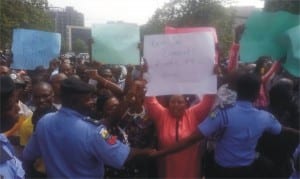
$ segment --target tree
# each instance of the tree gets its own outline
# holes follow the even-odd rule
[[[216,28],[220,44],[220,45],[226,52],[232,42],[232,33],[234,16],[234,12],[228,8],[224,8],[224,4],[232,2],[228,0],[174,0],[164,5],[162,8],[156,10],[155,14],[152,17],[147,24],[142,27],[142,34],[151,34],[162,33],[165,25],[169,25],[175,27],[188,27],[207,26],[211,26]]]
[[[12,41],[12,32],[14,28],[21,28],[41,30],[48,31],[54,31],[54,24],[47,12],[48,4],[47,0],[0,0],[0,48],[8,48]]]
[[[72,50],[77,54],[83,52],[88,52],[88,47],[84,41],[80,39],[76,39],[74,43],[72,45]]]
[[[278,11],[282,10],[283,11],[287,11],[294,14],[300,14],[300,0],[283,0],[265,0],[264,11]]]

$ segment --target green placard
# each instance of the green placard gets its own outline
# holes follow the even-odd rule
[[[107,64],[139,64],[139,60],[140,56],[139,53],[138,44],[140,41],[140,35],[139,28],[136,24],[118,23],[113,23],[110,24],[93,25],[92,30],[92,37],[94,41],[92,47],[93,59],[101,62]]]
[[[289,73],[298,77],[300,77],[300,25],[297,26],[286,31],[283,36],[284,38],[285,45],[288,49],[287,51],[286,60],[283,66]]]
[[[282,44],[280,39],[284,32],[291,28],[296,26],[300,24],[299,20],[300,16],[291,14],[287,12],[282,11],[276,12],[265,12],[257,11],[252,14],[248,19],[246,23],[246,27],[240,42],[240,57],[242,61],[247,62],[252,62],[257,60],[261,56],[270,56],[274,59],[278,59],[282,57],[286,56],[287,51],[287,47]]]

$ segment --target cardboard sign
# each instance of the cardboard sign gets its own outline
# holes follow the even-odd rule
[[[196,94],[201,95],[207,93],[216,93],[217,89],[217,81],[216,77],[213,73],[215,48],[213,38],[209,32],[197,32],[197,33],[162,35],[155,35],[145,36],[144,41],[144,50],[145,58],[148,64],[148,73],[147,96],[165,95],[172,94]]]
[[[287,51],[286,60],[283,66],[289,73],[295,76],[300,77],[300,33],[300,25],[290,29],[284,33],[284,40],[286,47],[288,47]]]
[[[61,34],[41,31],[36,30],[18,29],[14,29],[13,32],[13,45],[12,43],[13,61],[12,68],[17,69],[33,70],[38,66],[43,66],[47,69],[50,61],[59,56],[60,52],[61,44]]]
[[[92,37],[94,41],[92,48],[93,58],[97,61],[108,64],[139,64],[140,58],[138,45],[140,41],[140,35],[139,28],[136,24],[116,23],[111,24],[107,24],[95,25],[92,28]]]
[[[282,12],[262,12],[258,11],[253,13],[248,19],[245,25],[245,30],[243,34],[242,38],[240,42],[240,59],[245,62],[253,62],[257,60],[261,56],[270,56],[274,59],[279,59],[285,56],[287,51],[287,47],[283,45],[280,40],[284,32],[291,28],[296,26],[300,24],[300,16],[281,11]]]

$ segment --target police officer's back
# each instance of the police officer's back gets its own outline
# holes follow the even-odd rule
[[[237,81],[237,91],[238,99],[234,106],[224,109],[218,109],[198,126],[200,132],[205,136],[211,136],[218,132],[222,131],[222,135],[218,141],[217,141],[214,158],[216,163],[216,177],[254,177],[253,165],[256,157],[255,149],[258,139],[265,131],[274,134],[279,134],[281,131],[281,124],[268,112],[256,109],[252,104],[258,93],[259,87],[259,79],[255,76],[251,74],[244,74],[239,77]]]
[[[87,116],[93,104],[91,96],[93,90],[91,86],[75,78],[70,78],[63,81],[61,88],[62,98],[62,108],[57,112],[48,114],[41,118],[37,125],[36,130],[27,146],[25,148],[23,153],[26,170],[30,169],[32,163],[36,158],[41,157],[43,158],[46,166],[47,175],[50,177],[66,177],[70,178],[87,177],[104,177],[103,165],[106,164],[118,168],[122,166],[126,160],[130,152],[130,148],[116,140],[116,138],[108,133],[104,126],[98,123],[94,122]]]

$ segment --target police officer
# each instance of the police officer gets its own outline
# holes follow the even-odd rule
[[[255,147],[259,138],[265,131],[274,134],[278,134],[281,132],[288,132],[296,135],[300,135],[300,132],[296,130],[282,126],[271,114],[265,111],[259,110],[253,107],[253,102],[257,97],[259,90],[260,82],[259,78],[252,74],[241,74],[237,80],[237,103],[232,107],[222,109],[218,108],[198,126],[198,130],[191,136],[180,141],[170,148],[160,152],[161,155],[178,151],[206,137],[209,137],[219,133],[219,138],[216,144],[214,157],[216,165],[215,171],[216,177],[253,177],[257,176],[254,169],[255,168],[254,164],[256,157]]]
[[[25,174],[20,161],[15,155],[13,147],[3,132],[4,132],[11,128],[18,119],[18,115],[19,109],[15,93],[15,86],[13,80],[8,76],[0,76],[0,91],[1,95],[0,99],[1,103],[0,108],[1,106],[0,119],[1,124],[0,127],[1,131],[0,136],[0,178],[24,178]]]
[[[150,156],[156,152],[151,149],[147,149],[141,150],[137,149],[133,149],[117,140],[115,136],[109,134],[104,125],[87,117],[94,104],[94,100],[92,99],[93,87],[78,79],[70,77],[62,82],[61,89],[62,108],[58,112],[48,114],[41,118],[37,125],[36,130],[23,152],[25,170],[30,172],[30,167],[32,167],[33,161],[39,157],[43,157],[46,167],[47,177],[65,177],[69,178],[92,177],[102,178],[104,175],[104,164],[117,168],[121,168],[126,161],[136,156]]]

